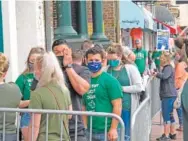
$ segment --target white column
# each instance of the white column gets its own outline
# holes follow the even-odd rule
[[[29,0],[27,1],[16,1],[16,9],[17,23],[17,27],[18,47],[18,51],[19,55],[18,57],[19,65],[18,63],[19,69],[19,73],[23,72],[24,68],[25,70],[25,65],[30,49],[37,46],[45,47],[45,43],[44,24],[44,10],[43,1],[41,0]]]
[[[18,75],[18,53],[17,38],[16,21],[16,13],[15,4],[15,0],[11,0],[7,1],[1,1],[2,3],[2,10],[3,26],[3,30],[4,48],[4,53],[9,57],[10,65],[10,66],[6,79],[7,82],[11,81],[15,81]]]

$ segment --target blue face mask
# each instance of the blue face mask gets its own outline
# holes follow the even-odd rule
[[[95,73],[101,70],[102,66],[102,63],[100,62],[89,62],[87,66],[88,66],[89,70],[93,73]]]
[[[108,65],[111,67],[115,67],[119,66],[120,62],[120,60],[108,60]]]

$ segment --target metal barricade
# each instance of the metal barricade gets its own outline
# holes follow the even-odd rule
[[[159,112],[161,107],[160,102],[159,94],[160,86],[160,80],[159,80],[156,78],[150,77],[147,83],[145,93],[145,98],[134,113],[131,120],[131,141],[149,141],[150,137],[152,121],[153,117]]]
[[[145,93],[145,98],[141,104],[140,104],[138,108],[134,113],[131,120],[131,141],[149,141],[151,128],[151,102],[150,97],[149,93],[150,94],[152,90],[151,87],[151,82],[150,84],[151,79],[148,80],[150,81],[148,81]]]
[[[159,112],[161,108],[161,104],[159,95],[160,89],[160,80],[156,78],[154,78],[150,81],[151,85],[151,89],[152,89],[151,93],[148,94],[150,94],[151,102],[151,119],[155,117],[155,115]]]
[[[114,118],[119,121],[120,127],[120,141],[124,141],[125,129],[123,120],[117,115],[109,113],[95,112],[90,112],[74,111],[56,110],[48,110],[30,109],[25,109],[7,108],[0,108],[0,113],[3,113],[3,118],[1,115],[1,117],[3,120],[3,133],[2,131],[3,137],[3,141],[5,141],[6,129],[5,125],[6,123],[6,114],[10,112],[11,113],[15,113],[17,118],[17,141],[19,141],[19,117],[20,113],[30,113],[33,120],[32,119],[32,123],[30,123],[32,128],[32,134],[31,141],[33,141],[34,129],[33,121],[34,119],[34,114],[45,114],[46,116],[46,124],[45,141],[48,141],[48,120],[50,115],[52,114],[56,114],[60,116],[63,115],[71,115],[75,116],[75,141],[77,141],[77,128],[78,116],[83,115],[84,115],[88,116],[92,118],[94,116],[101,117],[105,117],[105,130],[104,128],[105,141],[107,141],[107,123],[109,118]],[[90,129],[88,129],[90,133],[89,138],[90,141],[92,141],[92,121],[91,119],[90,126],[91,124]],[[60,131],[61,129],[60,141],[62,141],[63,133],[62,127],[63,125],[63,121],[61,121],[60,127],[61,125]]]

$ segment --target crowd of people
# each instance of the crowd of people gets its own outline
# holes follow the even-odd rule
[[[122,117],[125,127],[125,141],[130,141],[130,133],[131,117],[140,104],[145,88],[143,82],[143,77],[149,74],[156,78],[160,79],[160,96],[162,104],[162,113],[164,121],[164,134],[156,140],[163,141],[167,141],[171,139],[176,139],[176,135],[175,120],[173,114],[173,109],[176,108],[179,119],[179,131],[183,131],[183,121],[188,120],[187,115],[181,113],[186,113],[186,90],[188,85],[187,79],[188,75],[186,70],[187,66],[181,51],[177,52],[173,55],[169,52],[160,52],[156,50],[152,53],[151,57],[143,47],[141,39],[136,39],[135,42],[136,47],[133,51],[129,48],[116,43],[110,44],[106,50],[102,45],[96,44],[89,40],[84,41],[80,49],[72,50],[66,40],[60,39],[53,42],[51,53],[46,51],[40,47],[36,47],[31,49],[26,62],[26,68],[24,72],[19,75],[15,83],[4,83],[9,66],[9,61],[5,54],[0,53],[0,95],[2,95],[0,107],[13,108],[43,109],[99,112],[112,113]],[[48,140],[59,140],[61,136],[63,141],[75,141],[75,137],[79,141],[87,141],[90,137],[90,132],[92,132],[92,141],[105,141],[105,125],[107,126],[107,134],[106,138],[111,141],[115,141],[119,139],[120,131],[118,121],[113,118],[109,118],[106,125],[105,121],[105,117],[95,117],[77,115],[79,116],[51,114],[48,119]],[[46,138],[46,125],[47,119],[45,114],[39,114],[35,113],[33,117],[27,113],[21,113],[20,126],[20,140],[30,141],[32,137],[34,141],[44,141]],[[15,141],[17,137],[15,121],[16,119],[15,113],[6,113],[5,136],[5,141]],[[3,132],[3,113],[0,113],[0,140]],[[155,68],[149,66],[155,62]],[[89,131],[91,124],[92,119],[92,131]],[[77,121],[77,129],[74,128]],[[171,63],[174,62],[175,69]],[[185,98],[181,101],[181,96]],[[77,137],[74,136],[77,131]],[[150,73],[147,72],[150,68]],[[34,132],[32,135],[32,128]]]

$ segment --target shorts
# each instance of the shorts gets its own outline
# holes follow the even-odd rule
[[[170,97],[168,98],[163,98],[162,101],[162,114],[164,122],[164,124],[174,124],[175,122],[175,120],[173,114],[173,105],[176,99],[176,97]]]
[[[24,128],[29,126],[31,118],[31,117],[30,113],[23,113],[21,116],[20,124],[20,128]]]

